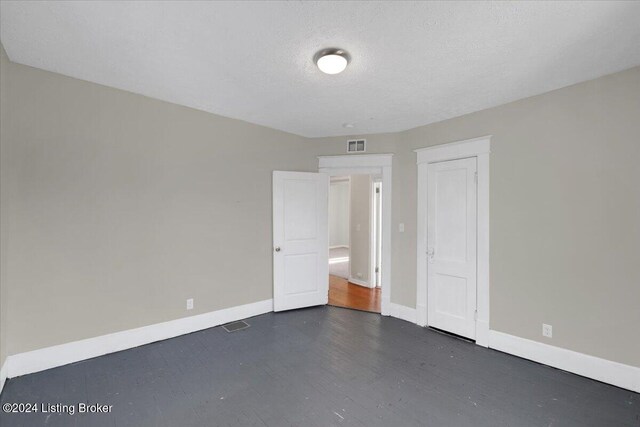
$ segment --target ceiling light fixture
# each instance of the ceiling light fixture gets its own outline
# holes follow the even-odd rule
[[[314,60],[320,70],[327,74],[337,74],[344,71],[350,61],[350,55],[345,50],[336,48],[327,48],[329,49],[324,49],[316,53]]]

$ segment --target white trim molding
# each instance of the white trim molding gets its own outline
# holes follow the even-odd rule
[[[416,309],[412,308],[402,305],[394,303],[389,304],[390,311],[389,316],[397,318],[415,324],[417,319],[416,314]]]
[[[348,155],[319,156],[319,168],[369,168],[392,167],[392,154],[352,154]]]
[[[417,163],[432,163],[451,160],[474,157],[481,155],[490,153],[490,140],[493,135],[488,135],[480,137],[448,143],[436,145],[414,150],[417,154]]]
[[[640,368],[611,361],[562,348],[515,336],[494,330],[489,330],[489,347],[507,353],[583,376],[626,389],[640,393]]]
[[[8,378],[12,378],[56,367],[131,348],[217,326],[230,322],[248,318],[273,311],[273,299],[219,310],[202,314],[100,336],[31,351],[9,356],[3,368]]]
[[[348,282],[349,282],[356,285],[368,288],[372,288],[372,287],[369,282],[359,279],[351,277],[349,277]]]
[[[375,215],[376,211],[375,200],[375,187],[376,183],[371,176],[369,190],[369,234],[369,279],[368,284],[370,288],[374,288],[376,281],[376,246],[375,242],[376,226]]]
[[[326,156],[319,156],[319,172],[334,176],[361,174],[381,175],[383,192],[382,205],[382,255],[381,278],[381,315],[390,315],[390,299],[392,282],[391,267],[392,203],[392,160],[393,154],[348,154],[350,155]]]
[[[417,324],[421,326],[427,326],[427,261],[425,255],[427,251],[427,197],[426,193],[427,185],[428,165],[434,163],[465,158],[476,157],[478,178],[477,187],[477,306],[476,333],[476,344],[487,347],[489,343],[490,296],[489,255],[489,160],[491,135],[414,150],[417,154],[418,174],[417,199],[418,204],[417,213]]]

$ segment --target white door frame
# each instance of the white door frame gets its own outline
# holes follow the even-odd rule
[[[429,164],[445,161],[476,157],[478,177],[477,190],[477,308],[476,331],[476,344],[487,347],[489,338],[490,300],[489,288],[490,284],[489,267],[489,189],[490,167],[489,160],[491,135],[413,150],[417,153],[418,179],[417,199],[418,203],[417,214],[417,323],[422,326],[427,326],[427,270],[428,266],[426,257],[427,247],[427,175]]]
[[[376,269],[377,265],[378,257],[382,258],[380,249],[380,255],[378,255],[378,244],[381,236],[377,236],[378,231],[377,228],[377,212],[378,208],[377,204],[376,187],[382,183],[382,176],[374,176],[371,181],[370,196],[370,258],[372,261],[370,267],[370,288],[375,288],[378,286]]]
[[[382,185],[384,193],[382,200],[382,242],[381,301],[381,315],[390,315],[391,275],[391,235],[392,167],[392,154],[352,154],[350,155],[326,156],[319,156],[319,172],[324,173],[330,176],[363,174],[382,175]]]

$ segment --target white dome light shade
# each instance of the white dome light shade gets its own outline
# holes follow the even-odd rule
[[[318,68],[323,72],[327,74],[337,74],[341,72],[346,68],[347,64],[347,60],[343,57],[338,55],[330,54],[331,55],[326,55],[318,59],[317,64]]]
[[[349,56],[344,50],[338,49],[326,49],[317,53],[315,57],[316,64],[321,71],[327,74],[337,74],[345,70],[349,61]]]

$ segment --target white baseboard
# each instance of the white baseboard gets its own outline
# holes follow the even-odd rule
[[[560,369],[636,392],[640,392],[640,367],[623,364],[550,345],[489,329],[488,336],[476,336],[477,344]],[[394,303],[389,303],[389,315],[409,322],[418,324],[418,310]]]
[[[119,351],[201,330],[273,311],[273,299],[238,306],[142,327],[45,348],[9,356],[3,368],[7,377],[11,378],[52,368]]]
[[[351,277],[348,280],[349,282],[354,284],[357,285],[368,288],[371,288],[370,284],[366,281],[360,280],[362,279],[358,279]]]
[[[7,378],[11,378],[56,367],[166,339],[273,311],[273,299],[258,302],[129,330],[45,348],[9,356],[0,369],[0,393]],[[611,361],[511,335],[490,329],[488,339],[490,348],[521,357],[640,393],[640,368]],[[388,302],[388,315],[413,323],[417,323],[417,310],[399,304]]]
[[[590,378],[640,393],[640,367],[631,366],[542,343],[496,331],[489,330],[489,347],[504,352]]]
[[[389,305],[389,316],[393,317],[407,321],[411,323],[416,323],[417,319],[417,313],[415,308],[406,307],[406,306],[390,302]]]
[[[1,393],[7,378],[8,364],[8,357],[6,358],[0,369],[0,393]]]
[[[329,246],[329,249],[334,249],[343,248],[347,249],[350,247],[346,245],[337,245],[335,246]]]

